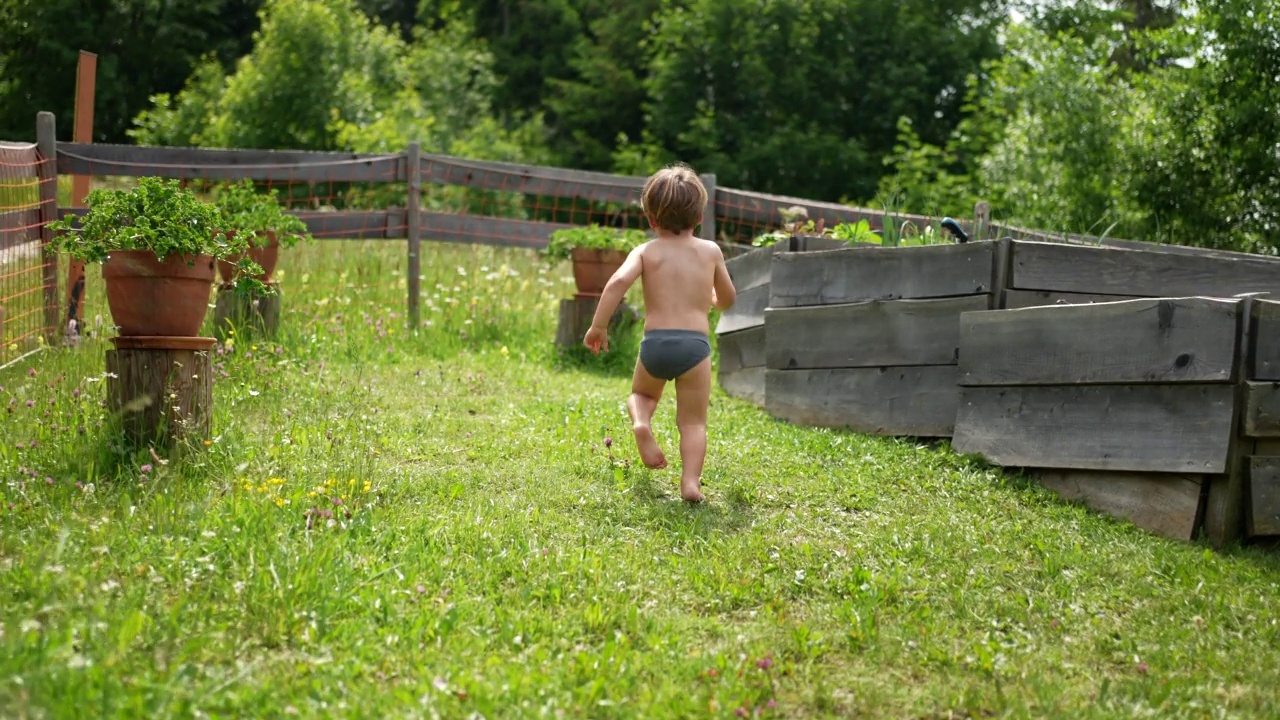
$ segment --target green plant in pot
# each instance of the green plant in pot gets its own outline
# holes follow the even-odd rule
[[[622,265],[630,251],[645,242],[647,237],[643,231],[636,229],[618,229],[594,225],[557,230],[551,234],[548,246],[542,251],[543,257],[552,262],[572,260],[576,285],[579,295],[601,295],[609,278]]]
[[[56,233],[52,248],[88,263],[102,263],[109,308],[122,336],[196,337],[208,308],[217,261],[241,255],[248,249],[245,239],[222,233],[222,214],[212,205],[203,202],[176,181],[142,177],[134,190],[95,190],[86,197],[88,209],[78,229],[71,215],[49,225]],[[237,284],[260,285],[252,276],[262,269],[245,257],[236,266]]]
[[[312,239],[304,222],[284,211],[277,198],[277,190],[273,188],[264,194],[256,191],[253,181],[247,179],[235,184],[226,184],[220,187],[214,203],[223,216],[223,229],[229,237],[242,237],[248,244],[248,257],[261,267],[263,271],[255,277],[261,283],[269,283],[278,261],[280,247],[292,247],[301,239]],[[219,271],[223,282],[230,282],[235,271],[235,263],[241,258],[233,257],[219,262]]]

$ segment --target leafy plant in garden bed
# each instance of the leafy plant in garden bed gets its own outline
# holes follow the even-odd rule
[[[223,233],[223,216],[215,206],[203,202],[176,181],[143,177],[132,191],[96,189],[87,196],[88,209],[78,230],[70,216],[50,224],[56,234],[53,249],[88,263],[102,263],[109,307],[122,336],[196,336],[207,310],[217,261],[236,258],[236,286],[243,289],[262,289],[262,284],[254,277],[262,268],[243,255],[248,248],[247,236]]]
[[[278,260],[279,249],[293,247],[301,239],[312,240],[304,222],[284,211],[277,197],[278,191],[273,188],[264,193],[258,192],[251,180],[246,179],[236,184],[225,184],[218,189],[215,205],[222,214],[226,235],[242,235],[249,244],[248,256],[263,269],[256,279],[263,283],[269,282]],[[219,261],[219,271],[224,282],[230,281],[239,257]]]
[[[630,251],[647,241],[647,235],[639,229],[618,229],[594,225],[558,230],[551,234],[548,245],[542,253],[547,260],[555,262],[571,259],[578,292],[585,295],[600,295],[610,276],[622,265]]]

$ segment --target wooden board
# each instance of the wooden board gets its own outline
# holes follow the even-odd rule
[[[1005,309],[1014,309],[1046,306],[1071,305],[1111,302],[1136,299],[1136,296],[1049,292],[1045,291],[1012,289],[1005,291]]]
[[[768,355],[767,365],[772,369],[797,369],[937,365],[955,365],[960,339],[960,319],[962,311],[986,309],[988,295],[972,295],[964,297],[930,300],[900,300],[795,308],[769,309],[765,312]]]
[[[1262,299],[1254,299],[1254,339],[1252,353],[1252,380],[1280,381],[1280,302]]]
[[[306,224],[309,232],[317,239],[385,239],[405,237],[405,222],[403,209],[390,211],[344,211],[338,212],[294,211],[290,212]]]
[[[991,223],[989,227],[991,232],[1003,237],[1007,236],[1019,240],[1060,243],[1162,252],[1192,256],[1213,256],[1230,258],[1237,257],[1260,257],[1257,254],[1152,242],[1100,237],[1080,234],[1062,233],[1054,233],[995,223]]]
[[[891,248],[857,248],[797,253],[780,253],[775,258],[772,271],[770,307],[810,306],[896,299],[925,299],[990,293],[994,242]]]
[[[1136,299],[1095,305],[1054,306],[964,313],[959,322],[959,382],[963,385],[1036,385],[1098,383],[1191,382],[1227,382],[1234,381],[1240,301],[1205,298]]]
[[[1080,502],[1092,510],[1131,522],[1142,529],[1166,537],[1179,540],[1192,540],[1200,505],[1203,476],[1182,474],[1126,473],[1087,471],[1046,471],[1034,473],[1040,483],[1066,500]]]
[[[1280,383],[1270,382],[1248,382],[1245,387],[1244,400],[1244,435],[1253,438],[1280,438]]]
[[[1016,387],[962,387],[952,446],[960,453],[983,455],[988,461],[1001,466],[1200,474],[1225,472],[1233,425],[1233,386],[1223,385],[1175,385]]]
[[[802,370],[767,370],[766,375],[766,409],[774,416],[799,425],[848,428],[860,432],[891,436],[946,437],[952,434],[959,391],[955,383],[955,365],[903,368],[870,368]]]
[[[421,178],[424,183],[464,186],[480,189],[516,192],[531,195],[538,195],[624,204],[638,204],[647,178],[561,168],[534,166],[503,162],[475,160],[442,155],[422,154]]]
[[[726,372],[722,370],[718,373],[718,383],[725,393],[732,397],[747,401],[759,407],[764,407],[766,402],[766,369],[762,366],[757,366]]]
[[[1268,292],[1280,294],[1280,261],[1254,256],[1233,258],[1205,255],[1190,255],[1127,249],[1018,241],[1013,245],[1013,260],[1010,284],[1012,288],[1092,294],[1096,293],[1156,297],[1201,296],[1231,297],[1248,292]]]
[[[1280,535],[1280,457],[1255,456],[1251,458],[1248,482],[1248,507],[1246,511],[1246,532],[1251,537]]]
[[[765,327],[758,327],[722,335],[717,338],[719,361],[720,372],[731,372],[747,368],[764,367],[766,358]]]
[[[778,245],[756,248],[741,255],[726,260],[725,264],[735,288],[740,294],[745,291],[760,286],[769,285],[773,256],[777,250]]]
[[[245,178],[283,182],[404,182],[407,178],[403,154],[369,154],[275,150],[245,150],[168,147],[145,147],[133,145],[65,143],[57,144],[57,171],[62,174],[96,176],[152,176],[183,179],[236,180]]]
[[[720,316],[716,328],[716,334],[722,334],[735,332],[750,328],[763,327],[765,323],[765,311],[768,305],[770,294],[769,284],[765,284],[747,289],[739,292],[732,307]]]
[[[557,230],[575,227],[567,224],[500,218],[496,218],[438,212],[421,211],[423,240],[447,241],[540,249],[547,246],[550,235]]]

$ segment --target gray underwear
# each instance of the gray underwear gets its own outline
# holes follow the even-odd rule
[[[674,380],[696,366],[711,353],[708,335],[697,331],[678,329],[657,329],[647,331],[642,340],[639,353],[641,363],[650,375],[663,380]]]

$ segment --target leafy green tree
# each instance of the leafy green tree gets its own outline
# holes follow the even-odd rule
[[[36,112],[46,110],[56,113],[60,137],[70,139],[73,118],[77,62],[80,49],[98,54],[94,127],[97,141],[122,142],[132,117],[147,104],[150,94],[178,91],[204,54],[228,60],[242,53],[259,0],[118,0],[86,3],[75,0],[0,0],[0,138],[32,138]]]
[[[669,0],[660,12],[649,42],[652,52],[647,81],[646,130],[661,151],[718,174],[720,183],[828,200],[872,197],[884,170],[880,159],[894,147],[898,117],[910,117],[924,142],[939,143],[959,119],[965,77],[998,52],[995,32],[1003,17],[1003,3],[978,0],[905,0],[695,0],[687,5]]]

